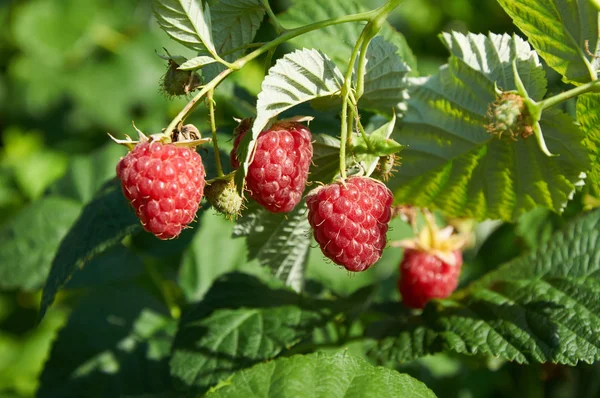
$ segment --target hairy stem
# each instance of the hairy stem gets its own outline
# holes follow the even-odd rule
[[[600,81],[596,80],[582,85],[558,94],[550,97],[538,102],[538,105],[542,111],[567,100],[576,96],[590,92],[600,92]]]
[[[212,136],[213,147],[215,154],[215,162],[217,174],[217,177],[221,177],[225,175],[224,174],[222,167],[216,133],[215,115],[215,109],[214,107],[215,103],[213,98],[214,90],[210,90],[207,94],[208,103],[209,109],[209,117]]]

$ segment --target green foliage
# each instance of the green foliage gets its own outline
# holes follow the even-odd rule
[[[410,377],[385,368],[374,367],[363,360],[342,352],[332,356],[319,353],[280,359],[245,370],[236,375],[222,387],[218,387],[207,397],[229,397],[233,396],[260,397],[363,397],[390,397],[394,396],[411,397],[435,397],[435,395],[421,383]]]
[[[513,21],[527,36],[531,44],[550,66],[562,75],[564,82],[578,84],[585,83],[597,78],[598,60],[593,53],[597,55],[598,41],[598,15],[591,1],[576,0],[539,1],[533,0],[498,0]],[[585,50],[586,46],[593,52],[588,55]]]
[[[58,291],[77,269],[83,267],[91,258],[117,243],[124,237],[141,228],[139,221],[128,204],[121,191],[120,184],[115,179],[104,187],[91,202],[86,205],[73,226],[62,241],[54,258],[43,292],[40,313],[40,319],[43,317],[48,307],[54,300],[55,296]]]
[[[62,239],[67,233],[81,211],[81,206],[74,201],[57,197],[48,197],[30,205],[14,219],[0,230],[0,286],[4,289],[13,289],[18,288],[30,290],[40,288],[47,277],[50,265]]]
[[[444,350],[467,354],[491,355],[519,363],[548,362],[575,365],[580,361],[591,363],[600,358],[598,346],[600,322],[596,297],[600,291],[600,282],[597,277],[600,264],[595,260],[600,253],[597,230],[600,223],[600,211],[595,211],[574,221],[563,231],[557,232],[550,240],[528,255],[514,260],[498,268],[442,303],[428,306],[420,318],[391,317],[373,324],[367,334],[379,341],[370,354],[381,361],[391,360],[401,362]]]
[[[347,70],[348,62],[354,44],[360,35],[363,25],[359,23],[347,24],[332,26],[294,38],[289,42],[298,48],[316,48],[326,54],[343,71]],[[294,28],[327,19],[366,11],[369,9],[356,0],[340,0],[330,1],[308,0],[296,0],[286,12],[279,16],[280,22],[287,28]],[[416,72],[417,61],[403,35],[395,30],[389,23],[385,23],[380,34],[385,39],[397,48],[396,52],[398,56],[406,62],[415,75]]]
[[[180,322],[173,349],[173,357],[171,361],[171,372],[177,386],[182,390],[204,390],[222,380],[226,379],[236,371],[276,356],[311,334],[314,328],[324,324],[334,315],[328,302],[308,299],[281,287],[279,283],[267,284],[249,275],[234,273],[225,276],[217,280],[206,295],[203,301],[189,309]]]
[[[581,185],[582,175],[589,167],[587,151],[582,142],[584,137],[570,117],[554,109],[544,112],[540,123],[548,146],[552,152],[561,156],[549,157],[541,152],[533,138],[507,142],[487,133],[485,128],[488,105],[495,100],[494,81],[503,91],[516,89],[511,63],[516,60],[518,72],[530,96],[538,101],[545,93],[546,79],[535,52],[520,38],[490,34],[489,36],[453,33],[441,36],[452,54],[447,66],[441,68],[437,75],[413,80],[408,107],[414,111],[407,113],[402,128],[392,137],[408,147],[402,152],[403,164],[395,178],[389,181],[397,202],[438,208],[452,216],[512,220],[536,206],[544,206],[559,212],[564,208],[577,186]]]
[[[589,187],[590,192],[597,197],[600,197],[600,115],[598,111],[600,108],[600,94],[586,94],[578,98],[576,110],[577,114],[577,119],[581,128],[586,134],[586,138],[584,142],[589,151],[591,168],[588,173],[586,186]]]

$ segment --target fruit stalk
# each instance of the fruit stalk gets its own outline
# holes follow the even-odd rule
[[[215,119],[214,112],[214,107],[215,103],[213,98],[214,90],[210,90],[207,94],[208,103],[209,109],[209,117],[212,137],[213,147],[215,155],[215,162],[217,174],[217,177],[221,177],[225,175],[224,174],[220,157],[220,153],[217,140]]]

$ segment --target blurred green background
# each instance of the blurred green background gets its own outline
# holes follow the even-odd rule
[[[39,396],[112,396],[94,393],[87,383],[80,389],[61,391],[62,380],[95,370],[94,384],[101,390],[124,382],[113,391],[149,392],[168,389],[168,380],[161,382],[165,364],[159,361],[156,368],[140,369],[131,351],[120,346],[123,341],[143,342],[150,330],[164,330],[166,340],[154,339],[150,345],[159,359],[166,355],[173,324],[167,314],[177,316],[177,303],[199,299],[216,276],[236,267],[258,272],[256,264],[245,264],[243,242],[227,239],[232,226],[210,212],[199,222],[211,228],[198,228],[174,242],[159,243],[142,233],[93,260],[71,281],[41,325],[35,327],[41,289],[56,246],[82,208],[100,186],[114,175],[114,165],[126,150],[108,142],[107,132],[120,137],[134,133],[131,122],[147,133],[160,132],[185,104],[187,99],[167,100],[158,88],[167,65],[156,52],[192,56],[192,52],[168,39],[154,21],[149,0],[2,0],[0,10],[0,263],[0,397],[33,397],[41,381],[47,386]],[[439,355],[402,367],[429,385],[440,397],[543,396],[592,396],[598,394],[597,367],[512,366],[490,361]],[[442,31],[515,32],[514,25],[494,0],[406,0],[389,19],[406,37],[418,61],[420,74],[433,74],[448,56],[436,35]],[[562,218],[538,211],[519,225],[506,225],[495,231],[486,244],[504,247],[505,258],[485,258],[485,253],[471,256],[472,267],[464,276],[465,281],[537,244],[562,222]],[[250,116],[263,72],[262,59],[227,80],[216,93],[218,129],[228,150],[235,117]],[[381,279],[383,296],[396,296],[393,274],[401,253],[388,250],[381,265],[370,276],[348,277],[333,266],[324,270],[320,253],[312,254],[309,275],[344,295],[361,286]],[[201,105],[190,120],[206,133],[206,109]],[[274,31],[266,24],[258,33],[259,42],[272,37]],[[396,222],[392,238],[407,236],[407,226]],[[54,200],[64,210],[50,216],[43,209]],[[271,1],[276,13],[288,8],[289,0]],[[18,273],[29,274],[25,283],[10,283]],[[140,314],[140,308],[152,308],[167,321],[148,313]],[[379,6],[382,0],[362,0],[369,9]],[[47,245],[45,255],[32,258],[28,255]],[[551,74],[553,88],[560,89],[560,82]],[[20,236],[28,236],[30,241],[15,243]],[[33,231],[39,223],[52,228]],[[49,357],[52,369],[42,370]],[[126,334],[133,323],[137,334]],[[78,366],[86,358],[87,371]],[[209,264],[205,258],[220,258]],[[229,252],[227,259],[217,253]],[[191,241],[191,248],[181,251]]]

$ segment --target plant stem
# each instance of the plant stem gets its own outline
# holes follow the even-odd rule
[[[538,102],[538,106],[539,106],[541,110],[544,110],[576,96],[590,92],[600,92],[600,81],[596,80],[582,85],[558,94],[554,96],[550,97]]]
[[[261,0],[264,7],[268,15],[270,20],[274,26],[278,34],[280,34],[285,31],[285,30],[279,22],[277,18],[270,7],[269,0]]]
[[[215,154],[215,160],[217,175],[218,178],[224,176],[220,157],[220,153],[217,140],[216,132],[216,128],[214,110],[214,101],[213,97],[214,93],[214,89],[208,92],[207,95],[209,110],[209,117],[212,136],[213,147]]]
[[[303,34],[329,26],[338,24],[363,21],[369,21],[377,16],[376,12],[380,9],[344,16],[321,21],[294,29],[285,32],[275,39],[269,42],[231,64],[230,68],[225,70],[204,86],[188,103],[170,123],[164,133],[165,135],[169,135],[179,124],[183,122],[196,106],[200,99],[210,91],[214,89],[230,74],[240,69],[248,63],[264,53],[291,39]],[[391,0],[391,2],[395,2],[399,0]]]

